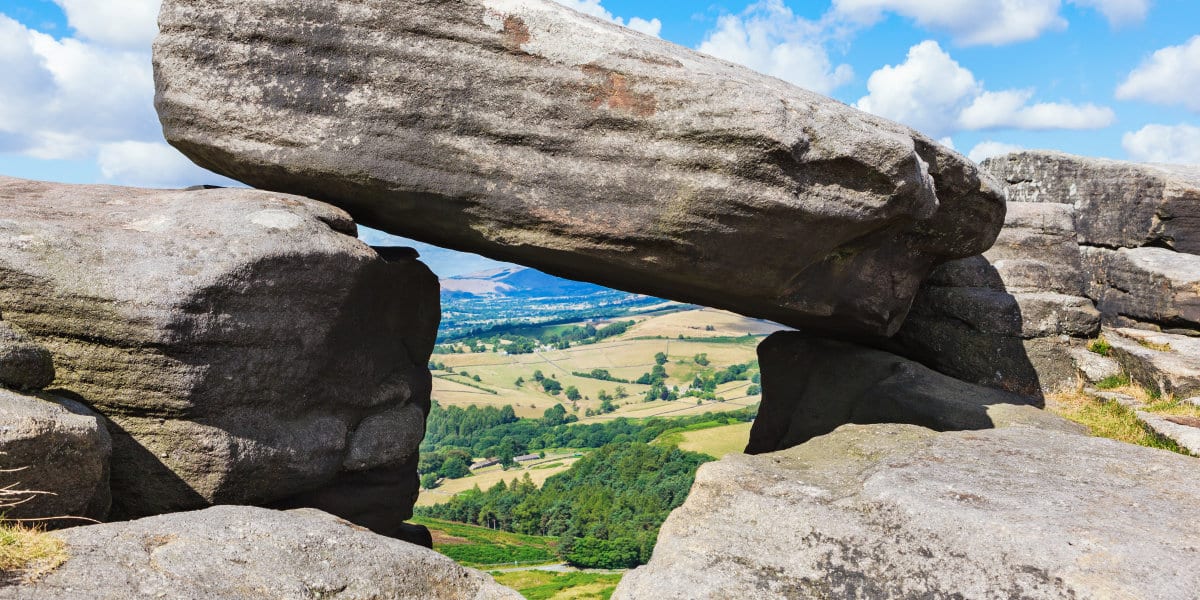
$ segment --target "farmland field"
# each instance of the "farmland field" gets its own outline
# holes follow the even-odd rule
[[[501,481],[510,484],[528,474],[539,487],[551,476],[567,470],[578,459],[572,454],[557,457],[548,453],[547,458],[521,467],[502,470],[499,465],[476,471],[470,476],[459,479],[444,479],[438,487],[432,490],[421,490],[416,506],[429,506],[449,501],[455,495],[478,486],[482,490],[487,490]]]
[[[683,450],[703,453],[718,458],[730,453],[741,453],[748,442],[752,423],[740,423],[719,427],[681,433],[678,447]]]

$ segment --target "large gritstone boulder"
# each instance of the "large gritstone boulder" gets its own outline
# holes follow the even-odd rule
[[[766,339],[757,349],[762,373],[763,397],[746,452],[756,454],[786,449],[832,431],[847,423],[907,423],[939,430],[972,430],[1021,425],[1085,434],[1086,429],[1029,404],[1024,396],[960,381],[893,354],[838,341],[815,338],[799,332],[779,332]]]
[[[971,162],[917,132],[741,67],[573,11],[549,0],[165,0],[155,50],[156,104],[168,141],[200,165],[259,188],[301,194],[339,205],[364,224],[428,242],[528,265],[556,275],[733,311],[798,327],[865,335],[890,335],[899,327],[922,280],[937,262],[977,254],[992,245],[1005,209],[997,189]]]
[[[109,472],[112,445],[102,417],[77,402],[45,394],[27,395],[0,388],[0,487],[6,492],[0,502],[0,513],[10,519],[57,519],[55,525],[79,525],[80,521],[69,518],[104,519],[108,513],[110,504]]]
[[[664,523],[650,564],[626,574],[613,599],[970,598],[1062,599],[1067,598],[1192,598],[1200,587],[1200,484],[1197,459],[1109,440],[1023,427],[939,434],[912,425],[850,425],[790,450],[760,456],[732,455],[701,467],[687,501]]]
[[[1200,338],[1134,329],[1105,329],[1105,340],[1110,344],[1112,352],[1131,379],[1150,390],[1156,391],[1163,395],[1173,395],[1180,399],[1200,395]]]
[[[1161,246],[1185,253],[1200,254],[1200,166],[1143,164],[1085,157],[1045,151],[1023,151],[985,160],[982,167],[1008,184],[1008,201],[1013,202],[1044,202],[1072,204],[1077,210],[1077,225],[1080,243],[1087,245],[1112,248],[1121,247]]]
[[[1041,396],[1044,391],[1076,386],[1077,359],[1087,340],[1099,335],[1102,317],[1086,294],[1089,280],[1083,269],[1074,226],[1075,209],[1065,203],[1009,203],[1004,227],[994,246],[981,256],[948,262],[936,268],[917,296],[908,320],[888,347],[962,380],[1035,397]]]
[[[429,406],[430,376],[427,367],[440,314],[437,278],[410,253],[384,257],[355,238],[356,226],[342,210],[309,199],[249,190],[172,191],[51,184],[0,177],[0,303],[5,319],[17,324],[53,353],[58,374],[51,391],[81,401],[106,417],[113,438],[113,518],[127,518],[203,507],[213,503],[246,504],[286,503],[297,498],[388,534],[408,517],[417,490],[416,455]]]
[[[41,600],[100,600],[141,598],[255,600],[338,598],[361,600],[519,600],[522,596],[496,583],[489,575],[456,565],[452,560],[427,549],[371,533],[314,509],[281,512],[258,508],[223,506],[196,512],[172,514],[133,521],[74,528],[53,534],[66,543],[67,562],[33,580],[0,588],[0,599]]]
[[[52,356],[47,349],[33,341],[23,330],[8,322],[0,321],[0,386],[21,390],[42,390],[54,380],[55,374]]]
[[[1200,336],[1200,166],[1151,165],[1096,159],[1050,152],[1021,152],[986,160],[982,166],[1007,184],[1008,208],[1031,203],[1060,203],[1074,206],[1082,261],[1079,266],[1087,284],[1084,293],[1095,302],[1107,325],[1153,329]]]

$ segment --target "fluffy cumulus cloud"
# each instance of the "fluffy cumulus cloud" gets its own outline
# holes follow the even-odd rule
[[[1125,133],[1122,142],[1123,147],[1132,160],[1144,162],[1191,164],[1200,165],[1200,127],[1183,124],[1172,126],[1166,125],[1150,124],[1135,132]]]
[[[602,6],[601,0],[553,0],[558,3],[585,14],[608,20],[652,36],[659,37],[661,32],[662,24],[660,20],[656,18],[648,20],[638,17],[630,18],[627,23],[623,18],[615,16]],[[81,1],[94,1],[92,0],[77,0]]]
[[[1196,35],[1182,45],[1163,48],[1157,51],[1141,65],[1129,74],[1125,81],[1116,89],[1117,98],[1128,100],[1138,99],[1160,104],[1182,105],[1193,111],[1200,112],[1200,35]]]
[[[0,152],[42,159],[94,159],[105,178],[114,183],[168,187],[196,183],[231,183],[196,167],[164,143],[153,105],[154,88],[149,48],[156,31],[155,18],[161,0],[55,0],[63,8],[75,35],[59,39],[29,28],[0,12],[0,82]]]
[[[868,80],[868,94],[855,104],[860,109],[904,123],[934,137],[942,137],[966,130],[1015,129],[1034,130],[1103,128],[1113,123],[1115,115],[1111,109],[1088,104],[1033,102],[1033,90],[987,91],[971,72],[959,64],[934,41],[924,41],[910,49],[904,62],[897,65],[888,65],[874,72]]]
[[[852,68],[845,64],[834,66],[825,50],[822,25],[798,17],[780,0],[765,0],[750,6],[741,14],[721,16],[716,29],[708,34],[699,47],[702,52],[737,63],[815,91],[827,94],[854,78]]]
[[[1049,31],[1066,29],[1068,22],[1061,16],[1062,0],[833,0],[834,11],[845,18],[865,24],[877,22],[887,13],[894,13],[911,19],[924,28],[951,33],[957,43],[965,45],[999,45],[1034,39]],[[1068,0],[1074,4],[1098,10],[1114,25],[1144,18],[1151,0]]]
[[[968,153],[968,157],[975,162],[981,162],[985,159],[1018,151],[1023,150],[1023,147],[1016,145],[989,140],[976,144]]]

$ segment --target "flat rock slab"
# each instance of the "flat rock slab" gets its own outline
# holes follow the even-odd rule
[[[300,197],[242,189],[179,191],[51,184],[0,177],[0,300],[5,320],[17,324],[53,353],[58,372],[54,392],[78,399],[106,417],[113,440],[113,518],[125,518],[201,508],[213,503],[260,504],[281,501],[337,482],[341,496],[352,496],[358,506],[344,511],[324,500],[316,504],[378,529],[384,526],[352,515],[369,511],[393,526],[407,517],[417,492],[416,455],[429,406],[430,378],[427,366],[440,316],[437,278],[414,256],[388,261],[355,237],[356,227],[348,215],[335,207]]]
[[[762,372],[763,397],[746,452],[756,454],[786,449],[832,431],[847,423],[907,423],[939,430],[973,430],[1022,425],[1083,434],[1086,429],[1030,404],[1024,396],[957,380],[908,359],[879,350],[833,340],[815,338],[799,332],[780,332],[765,339],[757,349]]]
[[[74,528],[54,534],[67,543],[68,561],[35,581],[0,588],[0,598],[28,600],[105,600],[130,598],[260,600],[305,600],[324,597],[352,600],[520,600],[520,594],[499,585],[487,574],[458,566],[452,560],[427,549],[371,533],[314,509],[283,512],[251,507],[220,506],[197,512],[171,514],[128,522]]]
[[[1096,299],[1098,308],[1108,317],[1108,323],[1120,318],[1149,323],[1165,328],[1200,330],[1200,255],[1175,252],[1163,248],[1110,249],[1084,247],[1082,251],[1084,266],[1090,275],[1091,281],[1089,296]]]
[[[917,132],[745,68],[578,13],[549,0],[166,0],[154,49],[156,104],[168,141],[200,165],[260,188],[304,195],[340,205],[366,225],[436,244],[527,265],[561,276],[729,310],[794,326],[857,334],[890,335],[900,325],[921,282],[935,262],[980,253],[993,243],[1005,210],[995,184],[966,159]]]
[[[1200,393],[1200,338],[1133,329],[1105,329],[1105,338],[1112,347],[1114,355],[1135,382],[1163,393],[1185,398]]]
[[[701,467],[688,500],[664,523],[650,564],[626,574],[613,599],[953,598],[992,599],[1133,598],[1186,600],[1200,590],[1200,484],[1197,459],[1109,440],[1022,427],[942,434],[907,425],[849,426],[788,451],[759,456],[733,455]]]
[[[1173,440],[1188,451],[1195,455],[1200,456],[1200,419],[1192,417],[1175,416],[1138,411],[1136,416],[1157,433]]]
[[[44,519],[60,517],[79,517],[101,520],[107,516],[111,500],[109,482],[112,443],[103,418],[78,402],[45,394],[27,395],[0,388],[0,485],[18,493],[9,499],[20,503],[3,511],[5,517],[15,519]],[[61,519],[52,525],[79,525],[79,521]]]
[[[1200,254],[1200,167],[1179,165],[1152,165],[1077,156],[1054,152],[1024,151],[984,160],[982,167],[1008,184],[1009,202],[1044,202],[1072,204],[1077,210],[1076,224],[1081,242],[1088,245],[1131,248],[1152,245],[1166,246],[1180,252]]]

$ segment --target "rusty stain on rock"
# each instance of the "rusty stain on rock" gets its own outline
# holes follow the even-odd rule
[[[531,41],[531,33],[528,27],[520,17],[513,15],[507,15],[504,20],[503,27],[504,45],[508,50],[520,53],[524,53],[522,46]]]
[[[651,94],[641,94],[631,91],[628,76],[593,64],[588,64],[579,67],[587,75],[600,80],[588,88],[590,96],[587,104],[594,109],[598,109],[606,105],[612,110],[624,112],[641,117],[648,117],[654,115],[657,111],[657,101]]]

